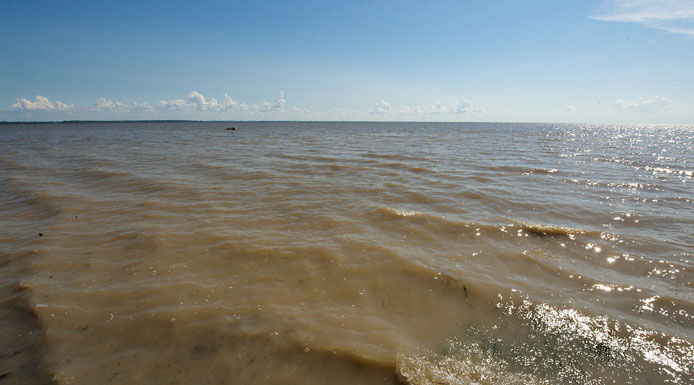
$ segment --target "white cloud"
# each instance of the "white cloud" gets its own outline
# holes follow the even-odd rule
[[[59,101],[53,102],[47,98],[39,95],[32,101],[25,98],[18,98],[16,103],[8,107],[14,110],[37,111],[68,112],[71,114],[78,113],[84,113],[88,116],[93,117],[95,113],[99,114],[108,113],[129,113],[134,112],[139,113],[154,112],[154,107],[146,102],[141,103],[135,102],[129,105],[102,97],[97,100],[95,104],[89,107],[79,107],[72,104],[67,104]]]
[[[468,112],[471,108],[471,104],[465,99],[454,103],[449,105],[443,104],[441,102],[437,101],[428,107],[429,113],[436,114],[464,114]]]
[[[470,112],[479,113],[481,109],[472,107],[471,103],[466,99],[461,100],[450,104],[447,104],[437,101],[427,106],[393,106],[388,102],[382,99],[379,102],[375,107],[372,113],[377,114],[406,115],[459,115],[466,114]]]
[[[168,101],[162,100],[156,107],[161,110],[176,111],[201,112],[229,112],[252,113],[284,112],[286,104],[284,92],[280,91],[279,98],[273,103],[265,101],[258,105],[250,105],[236,101],[225,92],[221,102],[214,98],[207,99],[204,95],[197,91],[191,91],[188,95],[186,100],[182,99],[176,99]]]
[[[121,111],[125,111],[129,110],[127,106],[118,101],[112,101],[103,97],[102,97],[97,100],[97,102],[94,106],[95,109],[100,110]]]
[[[195,90],[191,92],[190,92],[187,98],[189,102],[201,109],[206,105],[206,101],[204,96],[196,91]]]
[[[258,109],[263,112],[268,112],[272,111],[272,109],[273,105],[270,103],[266,101],[262,102]]]
[[[181,99],[174,99],[176,100],[167,101],[163,100],[159,102],[160,103],[156,106],[160,109],[168,110],[173,111],[181,111],[192,110],[195,108],[195,104],[187,102]]]
[[[567,106],[560,111],[564,113],[569,113],[574,111],[577,109],[573,106]]]
[[[386,101],[382,99],[380,99],[380,100],[376,107],[374,111],[377,113],[387,113],[392,111],[392,105]]]
[[[233,111],[231,110],[242,112],[246,112],[249,110],[249,106],[247,104],[238,102],[234,100],[226,93],[224,93],[224,97],[221,106],[221,111]]]
[[[294,114],[305,115],[310,114],[310,109],[304,108],[292,108],[291,107],[290,112]]]
[[[130,110],[134,112],[153,112],[154,110],[153,106],[146,102],[141,103],[135,102],[133,102],[130,107]]]
[[[232,108],[237,106],[239,104],[230,97],[227,93],[224,93],[224,98],[222,104],[223,107],[226,108]]]
[[[260,104],[257,109],[262,112],[283,112],[286,104],[285,96],[283,91],[280,91],[278,99],[273,103],[265,101]],[[252,106],[251,105],[252,109],[256,109],[256,106]]]
[[[59,101],[52,102],[47,98],[41,95],[37,95],[34,101],[24,98],[18,98],[16,103],[10,106],[11,109],[26,110],[41,111],[45,111],[66,110],[75,107],[71,104],[66,104]]]
[[[183,97],[160,101],[156,103],[142,102],[123,102],[105,97],[101,97],[92,104],[82,107],[66,104],[59,101],[54,102],[43,96],[36,96],[35,101],[24,98],[18,98],[16,103],[10,106],[10,110],[37,111],[49,111],[54,115],[60,111],[71,118],[90,119],[119,119],[126,118],[149,119],[171,118],[234,119],[293,119],[315,118],[345,120],[377,118],[375,119],[427,119],[442,120],[451,119],[456,120],[461,116],[469,116],[482,110],[473,107],[469,101],[465,99],[449,103],[437,101],[427,105],[395,106],[383,99],[379,99],[378,103],[371,111],[339,108],[327,111],[314,111],[298,106],[288,106],[284,90],[280,92],[274,101],[263,101],[255,103],[243,103],[224,92],[220,98],[209,97],[196,90],[192,90]]]
[[[435,114],[448,113],[449,108],[438,101],[436,101],[428,107],[429,112],[433,114]]]
[[[610,10],[602,15],[592,16],[591,18],[596,20],[613,22],[636,23],[652,28],[664,30],[672,33],[685,35],[694,37],[694,1],[690,0],[612,0]]]
[[[649,98],[639,97],[635,99],[631,100],[618,99],[614,101],[614,106],[616,110],[646,114],[652,114],[665,112],[669,111],[672,100],[662,96],[658,95]]]
[[[465,100],[459,101],[455,103],[454,108],[454,112],[460,114],[467,113],[472,106],[466,99]],[[481,110],[477,108],[472,111],[473,112],[480,112]]]
[[[211,98],[208,100],[200,93],[194,90],[188,94],[187,99],[189,103],[189,106],[198,111],[220,111],[223,107],[215,98]]]
[[[274,106],[273,104],[273,109],[277,111],[283,112],[285,107],[286,103],[284,92],[285,91],[280,91],[279,94],[279,98],[276,100]]]
[[[225,99],[221,104],[214,98],[206,99],[204,95],[193,89],[187,96],[186,100],[182,99],[176,99],[168,101],[162,100],[157,106],[160,110],[177,111],[218,111],[227,109],[234,106],[236,103],[225,93]]]

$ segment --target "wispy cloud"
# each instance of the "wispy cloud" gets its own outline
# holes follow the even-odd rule
[[[637,23],[652,28],[664,30],[671,33],[687,35],[694,38],[694,1],[690,0],[612,0],[608,11],[600,15],[590,17],[596,20],[612,22]]]
[[[113,111],[127,111],[129,110],[128,106],[127,106],[122,103],[118,101],[113,101],[108,99],[104,97],[99,98],[94,106],[94,109],[104,111],[104,110]]]
[[[283,91],[280,91],[279,97],[274,103],[264,102],[258,107],[261,112],[283,112],[286,104],[285,96]]]
[[[154,111],[154,107],[147,102],[140,103],[136,102],[133,102],[130,108],[132,112],[152,112]]]
[[[477,113],[481,112],[481,109],[472,107],[471,103],[466,99],[461,100],[453,103],[447,104],[438,101],[426,106],[394,106],[390,103],[382,99],[379,102],[374,108],[372,114],[391,115],[460,115],[470,113]]]
[[[428,112],[434,114],[464,114],[470,112],[480,112],[476,110],[472,110],[471,104],[466,100],[461,100],[449,105],[441,103],[437,101],[428,107]]]
[[[388,102],[382,99],[380,99],[379,103],[375,106],[374,111],[374,112],[379,114],[388,113],[393,111],[393,109],[392,105]]]
[[[10,109],[18,110],[39,111],[44,111],[67,110],[75,107],[73,104],[67,104],[60,101],[52,102],[47,98],[38,94],[33,101],[25,98],[18,98],[16,103],[11,105]]]
[[[648,98],[640,97],[630,100],[618,99],[614,101],[614,108],[619,111],[634,112],[644,114],[652,114],[666,112],[670,110],[670,106],[673,101],[668,98],[658,95]]]
[[[102,112],[125,113],[142,113],[153,112],[155,111],[154,107],[147,102],[133,102],[129,105],[115,100],[110,100],[104,97],[100,97],[92,108],[82,109],[82,110],[90,112]],[[73,106],[73,110],[79,110],[79,108]]]

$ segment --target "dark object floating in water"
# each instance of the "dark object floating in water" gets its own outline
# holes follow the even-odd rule
[[[40,233],[38,234],[40,238],[41,237],[43,236],[43,233]]]
[[[236,128],[234,127],[227,127],[226,130],[236,130]]]

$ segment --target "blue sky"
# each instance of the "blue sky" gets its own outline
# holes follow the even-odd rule
[[[0,120],[131,119],[500,121],[694,124],[694,0],[500,1],[463,0],[455,1],[268,1],[246,2],[222,1],[193,2],[165,1],[130,2],[0,0]]]

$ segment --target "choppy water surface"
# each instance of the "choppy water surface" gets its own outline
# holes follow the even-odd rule
[[[275,123],[235,123],[236,131],[223,130],[230,123],[91,123],[0,126],[0,384],[189,384],[193,383],[264,384],[693,384],[694,372],[694,127],[393,123]]]

